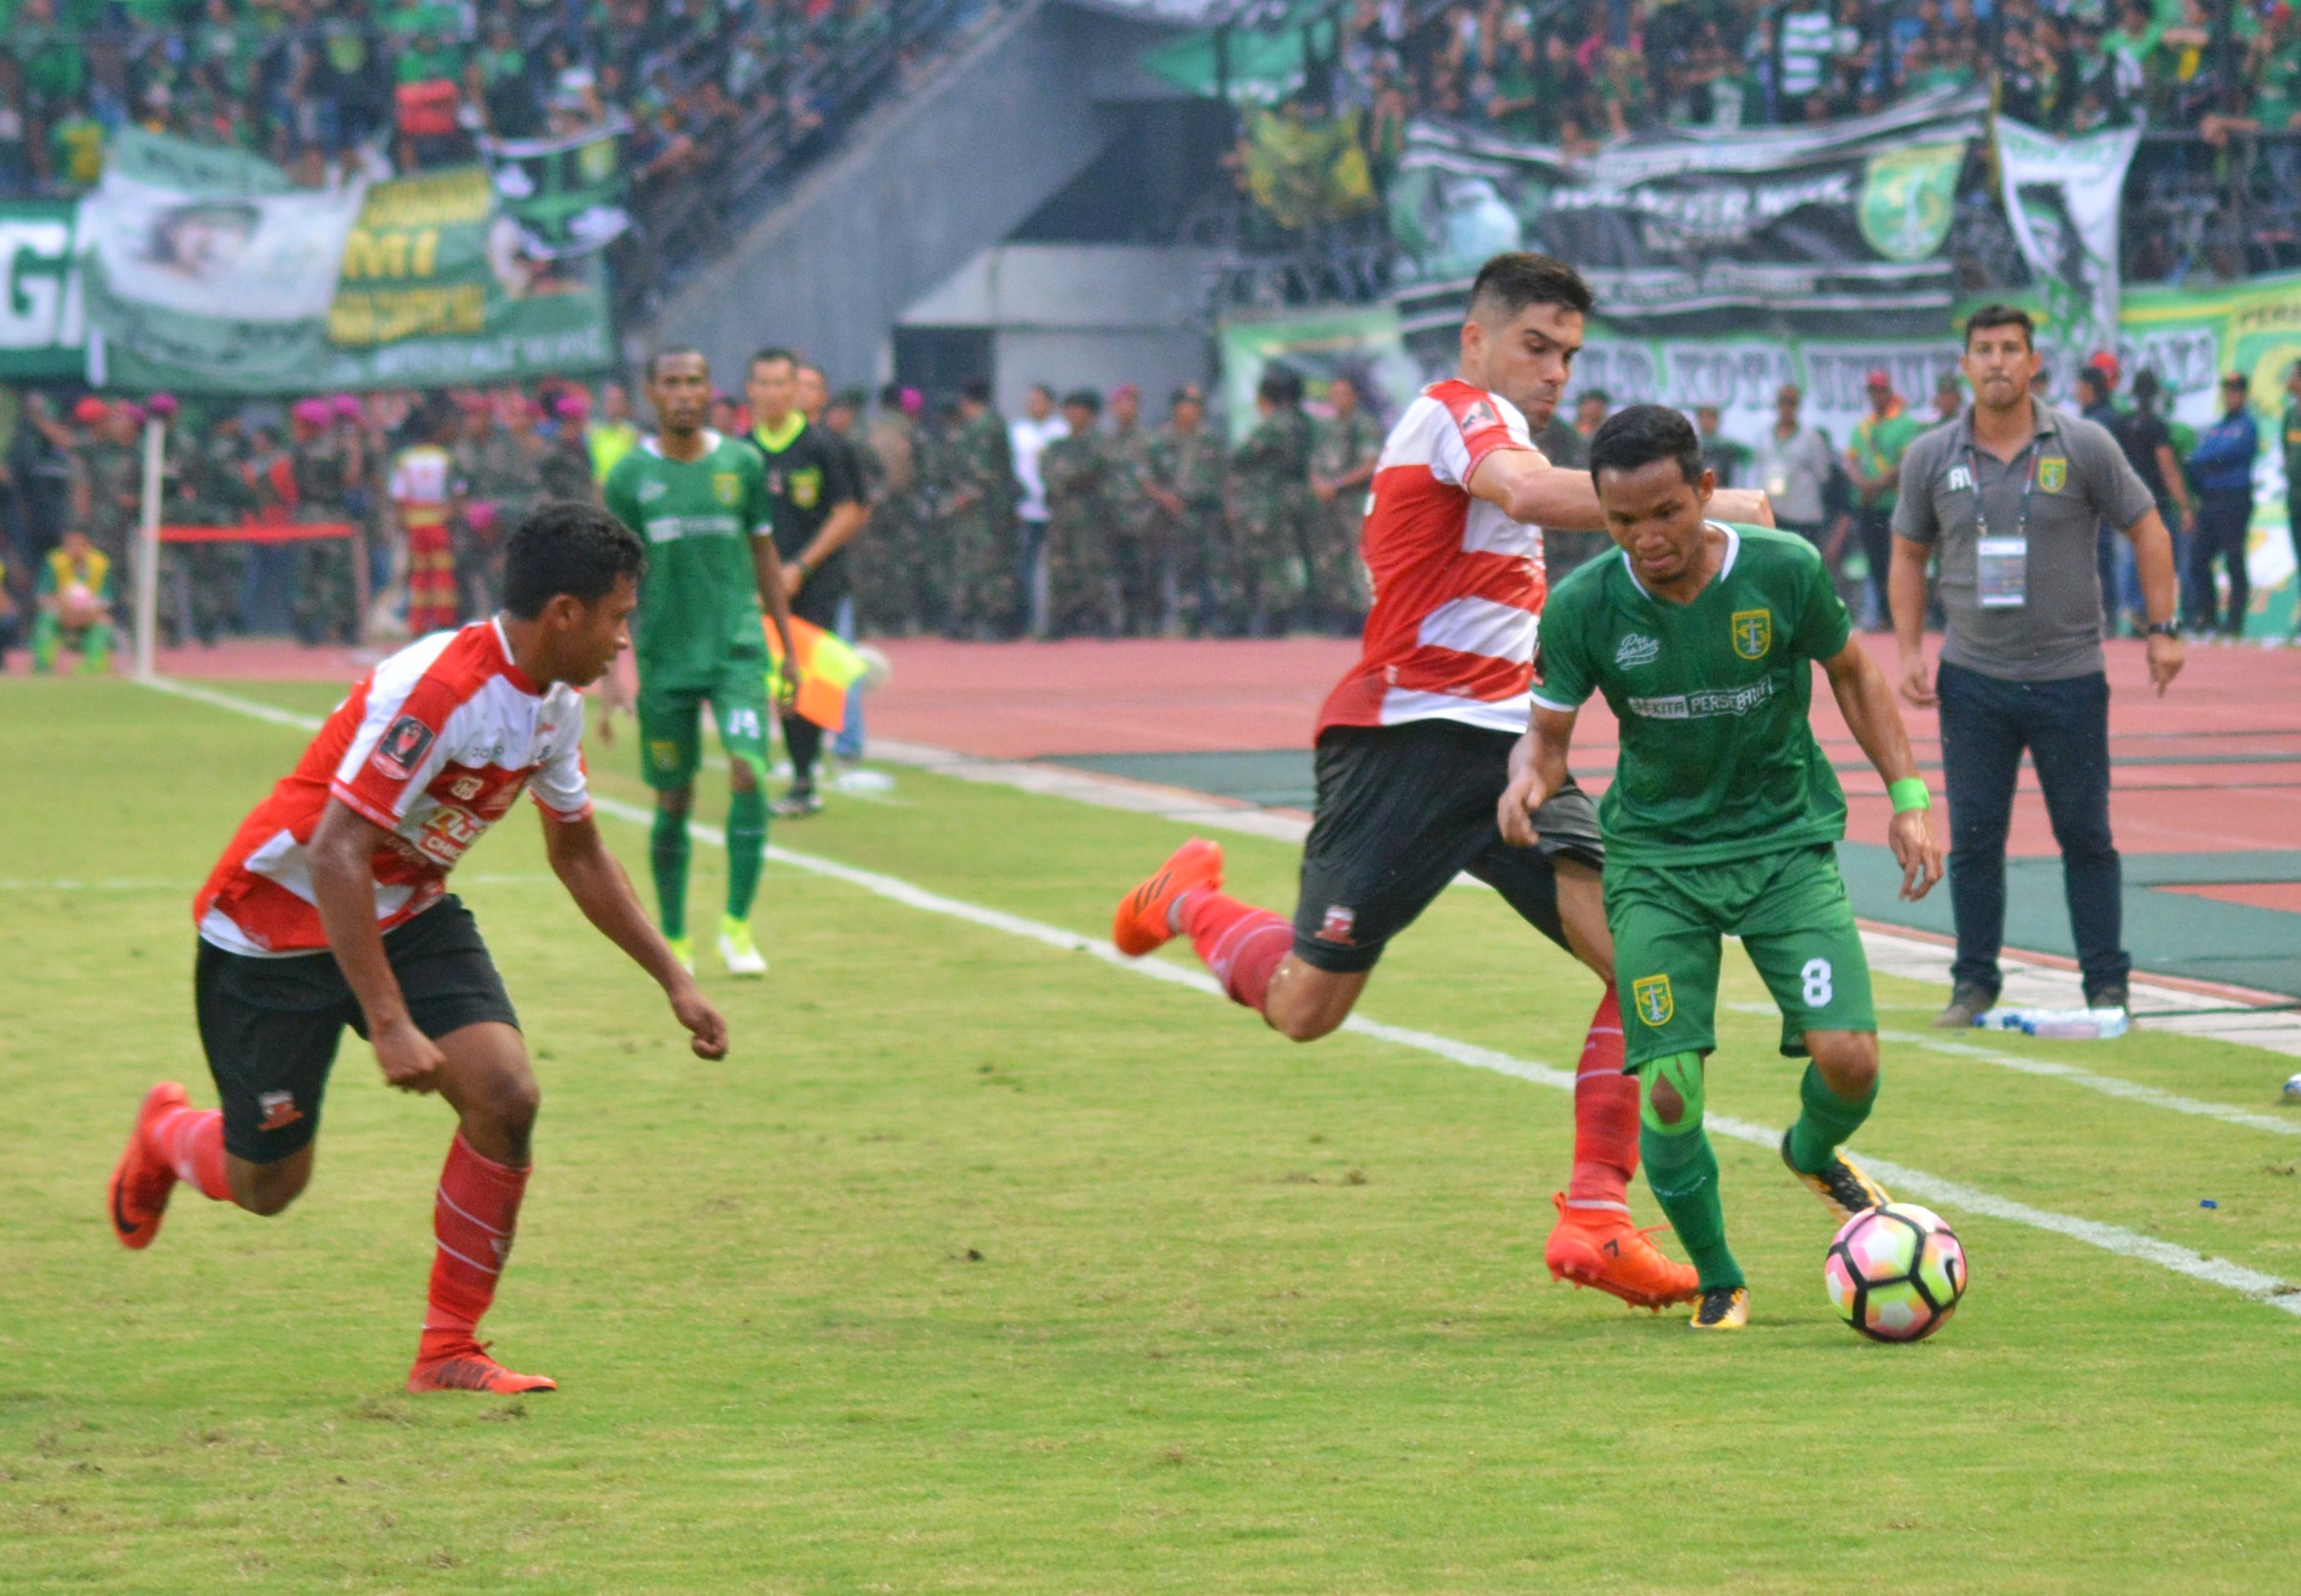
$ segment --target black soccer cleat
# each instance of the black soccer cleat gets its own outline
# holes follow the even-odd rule
[[[1791,1172],[1830,1208],[1841,1224],[1867,1209],[1883,1206],[1890,1201],[1889,1194],[1840,1150],[1833,1152],[1829,1166],[1817,1174],[1799,1170],[1791,1160],[1791,1132],[1785,1129],[1781,1144],[1782,1159]]]

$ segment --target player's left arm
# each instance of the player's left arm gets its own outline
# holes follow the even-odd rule
[[[1579,709],[1556,709],[1537,704],[1532,707],[1529,729],[1513,746],[1509,758],[1509,781],[1498,807],[1498,825],[1506,844],[1515,848],[1532,847],[1538,839],[1531,817],[1568,780],[1570,750]]]
[[[680,963],[648,916],[621,864],[606,848],[592,817],[566,820],[545,809],[541,811],[548,856],[552,869],[588,920],[645,971],[664,989],[675,1016],[691,1036],[690,1047],[697,1057],[710,1060],[725,1058],[728,1047],[727,1021],[702,994],[693,976]]]
[[[1559,531],[1606,531],[1606,525],[1592,476],[1585,471],[1554,466],[1536,451],[1524,447],[1496,449],[1483,457],[1471,472],[1467,490],[1474,495],[1494,504],[1515,521]],[[1763,490],[1720,488],[1714,492],[1707,512],[1716,519],[1771,527],[1776,524],[1768,496]]]
[[[1857,742],[1895,797],[1895,810],[1889,828],[1889,843],[1905,874],[1899,896],[1908,901],[1924,897],[1943,874],[1943,850],[1930,830],[1929,809],[1923,806],[1923,783],[1890,683],[1856,639],[1849,637],[1836,654],[1821,661],[1838,705]],[[1912,798],[1919,800],[1918,807],[1902,807]],[[1915,788],[1899,785],[1915,782]]]

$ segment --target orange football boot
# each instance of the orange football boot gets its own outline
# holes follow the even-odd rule
[[[160,1116],[189,1105],[185,1088],[169,1081],[152,1086],[139,1110],[130,1139],[111,1177],[108,1191],[110,1217],[118,1240],[133,1250],[146,1249],[156,1237],[178,1176],[170,1164],[152,1150],[148,1130]]]
[[[419,1356],[408,1377],[406,1389],[412,1394],[447,1391],[461,1391],[496,1395],[513,1395],[556,1390],[556,1381],[546,1376],[519,1374],[504,1368],[487,1355],[486,1345],[473,1340],[460,1349],[428,1358]]]
[[[1173,903],[1183,892],[1203,888],[1218,889],[1222,881],[1223,853],[1219,843],[1195,837],[1179,847],[1158,870],[1126,895],[1114,914],[1112,940],[1120,952],[1131,957],[1144,956],[1172,939],[1175,934],[1168,918]]]
[[[1673,1262],[1646,1238],[1663,1226],[1635,1228],[1626,1213],[1614,1210],[1569,1208],[1564,1192],[1553,1196],[1560,1217],[1549,1239],[1544,1255],[1553,1280],[1571,1279],[1578,1289],[1591,1286],[1633,1305],[1657,1312],[1664,1306],[1694,1300],[1701,1294],[1697,1271],[1690,1266]]]

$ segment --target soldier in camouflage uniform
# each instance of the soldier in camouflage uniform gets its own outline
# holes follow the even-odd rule
[[[1319,507],[1304,555],[1309,585],[1308,604],[1315,624],[1338,634],[1356,635],[1362,626],[1370,598],[1359,546],[1368,492],[1384,439],[1382,429],[1362,406],[1355,381],[1340,374],[1328,384],[1327,400],[1333,414],[1316,428],[1311,487]]]
[[[1112,462],[1098,426],[1103,400],[1093,389],[1078,389],[1061,402],[1069,433],[1047,444],[1041,460],[1041,475],[1046,487],[1049,513],[1046,548],[1048,635],[1115,635],[1120,618]]]
[[[920,497],[921,450],[918,431],[909,409],[918,396],[891,384],[880,391],[878,409],[854,441],[872,476],[869,535],[875,546],[863,613],[871,630],[902,637],[922,629],[922,618],[933,613],[932,598],[925,591],[928,548],[923,534]]]
[[[988,382],[975,381],[962,388],[959,404],[960,424],[947,451],[939,504],[946,563],[946,633],[956,637],[985,639],[1012,636],[1017,624],[1016,562],[1014,514],[1016,486],[1007,429],[991,406]]]
[[[486,616],[496,611],[500,591],[504,544],[511,529],[540,495],[543,442],[535,430],[536,410],[532,402],[513,388],[474,405],[469,415],[470,431],[454,452],[459,477],[470,486],[462,536],[456,551],[457,579],[466,613]]]
[[[1140,392],[1134,384],[1124,384],[1112,391],[1110,406],[1112,426],[1103,447],[1109,468],[1106,493],[1109,511],[1117,603],[1114,620],[1119,635],[1158,636],[1169,610],[1163,584],[1166,566],[1159,512],[1146,492],[1152,432],[1142,425]]]
[[[180,525],[232,527],[253,518],[258,502],[251,471],[251,446],[238,411],[226,410],[203,432],[186,426],[180,472],[182,513],[165,517]],[[161,566],[164,618],[175,641],[189,634],[211,647],[223,627],[236,618],[246,563],[244,544],[220,542],[164,546]]]
[[[558,424],[557,435],[547,443],[538,466],[540,498],[598,503],[598,489],[584,427],[589,409],[588,397],[581,388],[571,386],[561,390],[554,404]]]
[[[1173,393],[1170,421],[1150,442],[1143,487],[1154,509],[1165,635],[1206,635],[1218,623],[1215,583],[1228,543],[1224,521],[1225,452],[1219,439],[1205,430],[1205,399],[1196,386],[1184,386]]]
[[[302,525],[355,524],[348,497],[362,472],[357,435],[337,425],[332,406],[326,398],[301,400],[292,410],[293,436],[290,457],[296,499],[293,518]],[[316,538],[295,544],[294,616],[297,636],[308,647],[327,641],[353,642],[359,635],[358,597],[353,566],[359,546],[354,538]]]
[[[115,571],[127,573],[139,520],[142,471],[140,444],[140,412],[125,403],[105,406],[91,439],[81,451],[80,466],[87,487],[86,528],[93,545],[110,560]]]
[[[1256,400],[1260,420],[1235,453],[1232,460],[1230,546],[1218,594],[1226,631],[1258,637],[1282,628],[1301,596],[1301,556],[1319,510],[1309,488],[1314,428],[1301,407],[1303,389],[1300,376],[1287,367],[1273,365],[1264,372]]]

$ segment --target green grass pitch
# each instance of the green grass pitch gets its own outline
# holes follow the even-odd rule
[[[1763,1149],[1720,1141],[1730,1225],[1754,1284],[1754,1328],[1717,1340],[1549,1282],[1539,1258],[1570,1144],[1565,1095],[1358,1036],[1296,1048],[1205,996],[781,866],[768,872],[761,920],[774,973],[762,984],[704,976],[735,1029],[729,1060],[695,1061],[650,985],[585,927],[551,879],[524,808],[467,860],[463,884],[520,1006],[546,1096],[518,1247],[488,1331],[512,1365],[554,1374],[561,1391],[522,1400],[399,1395],[419,1317],[446,1111],[387,1093],[355,1038],[340,1055],[312,1189],[268,1223],[180,1194],[156,1248],[132,1256],[109,1237],[102,1188],[142,1088],[172,1076],[213,1102],[190,1018],[188,896],[242,814],[298,753],[305,734],[118,682],[0,683],[0,1590],[1025,1592],[2254,1591],[2291,1587],[2301,1543],[2301,1319],[2230,1292],[2016,1224],[1952,1212],[1974,1263],[1973,1294],[1941,1337],[1912,1349],[1867,1345],[1831,1319],[1820,1281],[1828,1219]],[[1909,1047],[1888,1046],[1884,1100],[1859,1144],[1902,1165],[2301,1281],[2301,1143]],[[1168,823],[902,771],[894,803],[843,802],[776,842],[1086,934],[1182,833]],[[1488,893],[1452,892],[1398,945],[1365,999],[1374,1018],[1571,1067],[1595,987]],[[2001,1045],[2266,1113],[2289,1063],[2238,1046],[2140,1034],[2114,1043]],[[1729,1012],[1710,1090],[1718,1112],[1785,1124],[1797,1079],[1765,1017]],[[1229,838],[1235,891],[1291,906],[1295,850]],[[601,792],[641,802],[629,740],[592,755]],[[1939,991],[1883,980],[1886,1026],[1915,1028]],[[696,908],[714,907],[720,856],[697,850]],[[601,822],[644,882],[643,829]],[[244,689],[316,714],[325,689]],[[1737,955],[1724,997],[1763,998]],[[722,818],[725,792],[707,776],[699,818]]]

